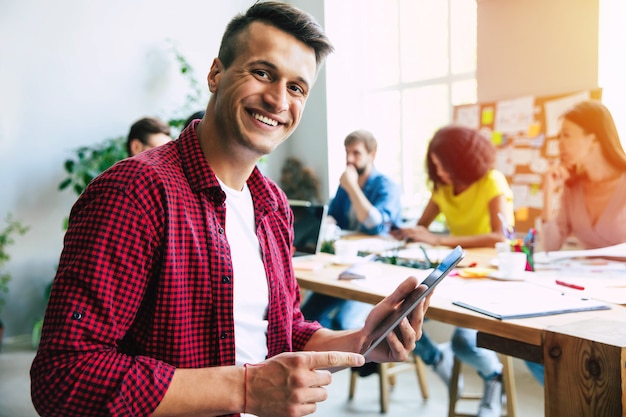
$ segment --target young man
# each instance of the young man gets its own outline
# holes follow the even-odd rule
[[[305,321],[299,309],[299,289],[293,274],[290,249],[293,236],[293,219],[285,194],[254,167],[259,158],[275,149],[295,130],[323,59],[333,48],[313,18],[286,4],[261,1],[229,23],[207,79],[211,95],[203,120],[193,122],[177,140],[122,161],[93,181],[72,209],[70,223],[46,315],[41,342],[31,370],[32,400],[40,415],[85,416],[149,416],[234,415],[245,412],[260,416],[313,414],[317,402],[325,400],[331,373],[322,369],[363,365],[364,358],[356,353],[367,336],[418,283],[412,276],[373,310],[362,330],[335,332]],[[400,326],[400,338],[392,332],[370,357],[376,361],[405,360],[420,334],[428,298]]]
[[[388,232],[392,224],[401,225],[401,209],[400,192],[397,185],[389,178],[375,169],[374,162],[377,150],[377,142],[375,138],[370,132],[363,130],[358,130],[351,133],[345,138],[344,143],[346,154],[346,168],[340,178],[340,185],[329,207],[329,215],[333,217],[341,229],[358,231],[367,234],[374,235]]]
[[[368,130],[356,130],[348,135],[344,141],[346,156],[346,168],[340,178],[340,185],[329,207],[329,214],[341,229],[357,231],[372,235],[389,232],[391,224],[401,225],[401,209],[400,192],[397,186],[392,180],[375,169],[374,162],[377,150],[377,140]],[[312,293],[301,309],[307,319],[320,322],[323,326],[339,330],[360,328],[372,308],[371,304],[343,299],[327,295]],[[363,373],[367,373],[376,367],[370,366]]]
[[[142,152],[164,144],[171,141],[171,132],[168,124],[156,118],[146,117],[135,122],[131,127],[127,138],[126,147],[128,156],[133,156]]]

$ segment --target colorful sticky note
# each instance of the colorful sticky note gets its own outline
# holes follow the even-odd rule
[[[497,146],[500,146],[504,144],[503,141],[503,136],[502,132],[497,131],[493,131],[492,134],[492,143]]]
[[[530,137],[533,138],[537,136],[541,133],[541,126],[539,122],[534,122],[529,125],[527,134],[529,138]]]
[[[527,207],[520,207],[515,210],[515,217],[516,221],[523,222],[528,220],[529,216],[529,208]]]
[[[494,119],[494,108],[492,107],[486,107],[482,110],[481,119],[481,123],[484,125],[490,125],[493,123]]]

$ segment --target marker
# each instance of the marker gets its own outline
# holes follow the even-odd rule
[[[565,282],[560,280],[556,280],[555,283],[562,286],[578,290],[585,290],[585,287],[578,285],[570,283]]]

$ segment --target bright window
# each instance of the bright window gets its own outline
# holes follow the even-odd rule
[[[402,187],[408,217],[418,217],[430,194],[427,187],[424,161],[427,144],[435,130],[451,122],[453,105],[476,102],[476,0],[327,0],[325,4],[325,28],[337,50],[326,63],[330,160],[329,165],[330,190],[336,190],[339,175],[345,164],[343,140],[349,132],[362,128],[373,132],[380,143],[375,164],[379,170],[393,177]]]

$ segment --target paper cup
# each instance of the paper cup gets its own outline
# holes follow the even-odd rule
[[[358,254],[358,246],[357,242],[352,242],[348,240],[336,240],[334,244],[335,255],[338,263],[347,264],[354,263],[356,258]]]
[[[523,272],[526,268],[526,260],[527,262],[526,254],[522,252],[502,252],[497,255],[498,263],[498,269],[500,270],[503,277],[510,277],[518,275]]]

